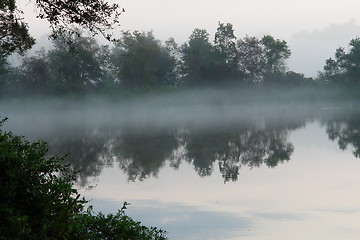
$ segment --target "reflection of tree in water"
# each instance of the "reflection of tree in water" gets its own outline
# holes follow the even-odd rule
[[[294,149],[292,144],[286,142],[287,138],[287,130],[267,129],[262,130],[256,129],[233,129],[229,130],[212,131],[209,133],[203,133],[195,134],[189,130],[188,136],[186,137],[187,161],[191,162],[200,176],[206,176],[211,175],[215,161],[218,160],[220,172],[221,172],[225,182],[231,180],[235,182],[238,178],[240,166],[258,167],[263,164],[265,164],[270,167],[275,167],[278,163],[289,159]]]
[[[190,162],[199,176],[210,176],[217,161],[225,182],[238,180],[240,166],[258,167],[264,164],[270,167],[275,167],[278,163],[289,160],[293,150],[293,145],[287,142],[287,129],[295,127],[289,126],[285,128],[275,127],[264,127],[260,129],[253,127],[214,128],[201,130],[193,128],[171,129],[162,129],[150,128],[146,129],[122,128],[98,128],[94,129],[79,126],[63,134],[59,134],[51,140],[51,154],[63,154],[70,153],[68,159],[73,167],[80,171],[80,185],[85,186],[89,177],[99,176],[105,166],[112,166],[116,161],[123,171],[127,174],[130,181],[143,180],[150,176],[157,176],[160,169],[168,162],[172,168],[178,168],[182,161]]]
[[[176,134],[172,131],[167,131],[147,130],[143,132],[127,130],[123,133],[119,142],[115,143],[113,147],[113,153],[119,162],[120,168],[127,173],[130,181],[134,181],[137,179],[142,180],[150,176],[157,176],[159,169],[164,166],[165,160],[170,159],[173,152],[178,146],[178,142]]]
[[[236,181],[239,173],[239,169],[241,166],[258,167],[263,164],[273,168],[279,164],[277,163],[289,160],[294,149],[292,144],[286,142],[287,138],[287,130],[279,130],[271,129],[269,130],[256,130],[239,133],[237,137],[230,144],[229,154],[219,161],[219,166],[225,182],[231,180]]]
[[[149,176],[157,176],[158,171],[164,164],[166,159],[170,159],[173,151],[177,148],[178,144],[177,136],[174,132],[158,131],[141,131],[106,128],[89,129],[81,126],[77,126],[63,134],[58,134],[51,139],[50,154],[59,155],[69,154],[66,160],[79,172],[79,180],[81,186],[85,186],[89,177],[95,177],[100,175],[104,167],[109,166],[113,166],[114,161],[118,162],[121,169],[126,172],[130,181],[134,181],[137,179],[142,180]]]
[[[51,155],[63,155],[68,154],[66,159],[77,172],[78,170],[79,182],[80,186],[84,186],[88,184],[88,177],[90,176],[95,177],[100,175],[105,165],[106,166],[112,166],[113,161],[112,160],[108,153],[108,146],[107,142],[110,134],[114,136],[115,132],[107,129],[97,129],[87,128],[83,126],[76,126],[65,131],[60,131],[48,141],[50,143],[49,148]]]
[[[340,149],[343,150],[347,149],[350,144],[353,148],[353,153],[356,158],[360,158],[360,113],[351,113],[349,114],[341,114],[341,116],[336,117],[326,123],[326,131],[330,140],[337,141]]]
[[[201,176],[211,176],[213,169],[213,163],[218,159],[218,155],[222,153],[226,149],[228,145],[228,136],[221,131],[200,132],[192,131],[184,131],[184,135],[182,138],[184,142],[186,153],[185,157],[187,161],[193,164],[197,173]]]

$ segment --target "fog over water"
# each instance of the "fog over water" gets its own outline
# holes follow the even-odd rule
[[[195,127],[206,129],[215,125],[227,127],[236,124],[256,123],[261,124],[261,120],[266,119],[277,121],[302,118],[308,114],[313,114],[325,109],[338,108],[343,104],[332,101],[318,102],[314,99],[308,99],[304,102],[298,99],[312,90],[308,89],[293,90],[288,94],[281,90],[269,91],[265,90],[242,90],[236,89],[220,90],[208,89],[206,90],[191,90],[177,93],[144,95],[133,99],[86,97],[71,100],[55,98],[51,99],[10,100],[0,106],[2,110],[2,115],[10,118],[5,127],[15,132],[25,131],[24,136],[27,132],[48,132],[66,125],[78,124],[91,126],[110,125],[139,128],[143,131],[142,127],[148,128],[152,126],[159,128],[175,127],[191,125]]]
[[[89,97],[70,100],[48,98],[8,100],[0,105],[1,115],[9,118],[3,128],[32,140],[43,139],[49,143],[49,154],[62,155],[70,153],[65,160],[80,171],[77,186],[82,194],[94,205],[96,211],[113,213],[126,201],[131,203],[127,211],[130,216],[146,224],[163,228],[168,231],[170,239],[288,239],[295,236],[299,239],[339,239],[360,237],[360,233],[356,224],[360,211],[358,206],[360,177],[357,173],[360,168],[359,156],[360,144],[358,137],[360,115],[354,102],[334,101],[321,97],[325,92],[311,93],[309,89],[288,90],[278,89],[231,89],[223,90],[206,89],[173,93],[145,95],[130,99]]]
[[[255,1],[172,1],[108,0],[120,6],[119,25],[106,32],[119,41],[108,41],[103,36],[90,33],[84,28],[77,37],[65,34],[50,41],[51,28],[47,20],[36,16],[42,11],[36,7],[36,1],[16,0],[17,14],[28,25],[30,35],[36,39],[36,44],[22,56],[9,50],[9,62],[0,56],[0,119],[8,118],[0,129],[22,136],[31,142],[41,140],[47,143],[49,156],[64,156],[64,163],[78,171],[75,186],[94,208],[94,212],[115,213],[125,202],[131,202],[125,214],[145,225],[158,227],[167,231],[170,240],[200,240],[237,239],[264,240],[314,239],[319,240],[360,239],[359,221],[360,217],[360,114],[359,101],[360,1],[261,0]],[[3,25],[10,26],[10,19],[3,18]],[[3,32],[3,39],[7,39],[7,33]],[[74,17],[71,21],[80,21]]]

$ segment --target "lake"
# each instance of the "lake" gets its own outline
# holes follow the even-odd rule
[[[49,154],[63,155],[69,153],[66,159],[72,166],[80,171],[77,185],[81,193],[90,201],[96,211],[115,213],[125,201],[130,203],[126,213],[144,224],[162,228],[168,232],[169,239],[334,239],[359,239],[360,199],[360,110],[354,102],[342,103],[331,101],[301,103],[282,99],[273,101],[263,98],[258,101],[246,101],[247,96],[239,97],[236,92],[209,92],[204,97],[194,93],[161,97],[145,97],[126,101],[107,99],[89,99],[78,101],[40,101],[12,101],[1,105],[1,115],[9,118],[4,128],[32,140],[43,139],[49,143]]]

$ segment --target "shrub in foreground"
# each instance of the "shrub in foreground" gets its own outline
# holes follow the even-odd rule
[[[165,231],[155,228],[147,228],[124,214],[125,206],[116,214],[105,215],[101,213],[95,214],[89,209],[84,212],[85,199],[80,196],[74,186],[76,175],[68,165],[62,165],[62,157],[46,157],[47,149],[46,143],[41,141],[31,143],[23,138],[15,135],[10,132],[4,132],[0,128],[0,239],[72,239],[135,239],[166,239]],[[0,126],[4,123],[2,119]]]
[[[101,213],[94,215],[92,211],[92,207],[88,208],[87,211],[77,215],[73,218],[72,230],[70,236],[71,239],[84,240],[92,239],[121,240],[133,239],[146,240],[163,240],[167,239],[165,236],[166,232],[155,227],[146,227],[140,224],[142,223],[133,220],[133,219],[126,215],[124,211],[126,208],[127,203],[124,203],[124,206],[115,214],[110,214],[106,216]]]

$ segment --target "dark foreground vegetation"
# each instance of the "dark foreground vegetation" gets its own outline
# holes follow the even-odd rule
[[[45,143],[40,141],[31,143],[21,137],[0,130],[0,232],[0,239],[6,240],[17,239],[90,239],[136,239],[140,240],[149,239],[166,239],[166,234],[163,230],[151,227],[145,227],[125,214],[127,203],[115,214],[105,215],[101,213],[93,213],[91,206],[85,210],[86,200],[80,196],[73,185],[77,175],[67,166],[62,163],[63,158],[55,157],[46,157],[47,148]],[[2,120],[0,126],[3,124],[4,120]]]

